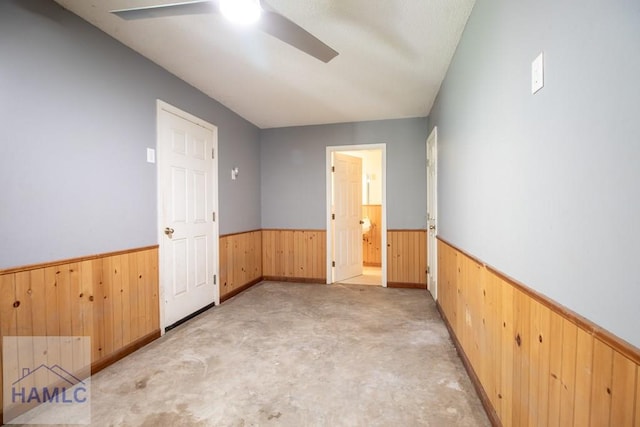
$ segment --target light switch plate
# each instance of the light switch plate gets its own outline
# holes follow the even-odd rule
[[[150,163],[155,163],[155,150],[152,148],[147,148],[147,162]]]
[[[544,66],[543,53],[540,53],[536,59],[532,63],[532,94],[534,94],[540,90],[544,85]]]

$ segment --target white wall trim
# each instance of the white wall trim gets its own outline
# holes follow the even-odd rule
[[[382,191],[382,215],[381,238],[381,283],[383,287],[387,287],[387,202],[386,204],[387,173],[386,143],[377,143],[373,144],[366,144],[339,146],[326,146],[326,232],[327,240],[326,244],[327,258],[326,274],[327,280],[327,285],[333,283],[333,269],[331,264],[333,256],[333,244],[331,212],[332,187],[331,182],[331,158],[333,152],[346,151],[373,150],[381,150],[382,164],[382,175],[381,179]]]
[[[433,218],[433,225],[435,229],[433,233],[433,242],[431,242],[430,233],[430,221],[427,217],[427,264],[431,270],[430,274],[434,282],[433,289],[431,289],[428,276],[428,286],[434,300],[438,300],[438,257],[437,253],[438,217],[439,219],[438,210],[437,172],[438,158],[438,127],[435,125],[425,142],[426,147],[427,177],[426,187],[428,191],[433,190],[433,206],[429,206],[429,194],[427,194],[427,211]],[[434,176],[434,183],[429,182],[429,166],[428,162],[429,150],[429,144],[432,139],[434,142],[434,152],[435,158],[430,160],[433,160]]]

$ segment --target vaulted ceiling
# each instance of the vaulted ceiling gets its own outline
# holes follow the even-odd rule
[[[455,50],[475,0],[267,0],[271,7],[339,52],[338,56],[326,64],[255,28],[236,26],[217,14],[178,16],[128,21],[111,14],[110,10],[177,2],[177,0],[56,0],[59,4],[221,103],[260,128],[427,116],[430,110]]]

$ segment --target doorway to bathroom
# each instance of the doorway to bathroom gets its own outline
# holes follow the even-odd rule
[[[386,144],[371,144],[369,145],[327,147],[327,283],[333,283],[386,286]]]

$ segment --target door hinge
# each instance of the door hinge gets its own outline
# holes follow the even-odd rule
[[[212,155],[212,159],[215,159],[215,148],[212,148],[211,153]]]
[[[332,214],[332,218],[330,219],[335,220],[335,214]]]
[[[331,169],[332,172],[335,172],[335,166],[332,166]]]
[[[215,211],[213,212],[212,213],[212,219],[215,223],[216,219],[216,215]]]
[[[217,284],[217,275],[214,275],[213,278],[213,283],[214,285]]]
[[[335,261],[332,261],[332,267],[335,267]]]

